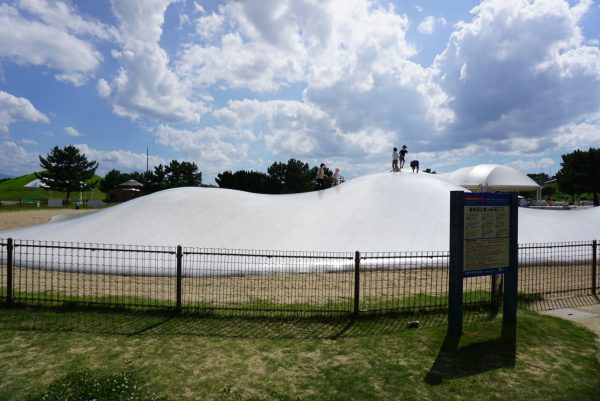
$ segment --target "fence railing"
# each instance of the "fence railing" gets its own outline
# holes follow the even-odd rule
[[[0,300],[7,303],[56,305],[75,304],[130,308],[144,308],[211,313],[302,314],[340,314],[399,313],[419,311],[442,311],[448,307],[448,252],[316,252],[248,250],[90,244],[0,239]],[[599,287],[597,269],[597,241],[539,244],[523,244],[519,246],[519,291],[522,306],[540,309],[548,306],[548,301],[560,299],[597,295]],[[502,276],[483,276],[464,279],[464,303],[469,306],[491,305],[500,301]]]
[[[598,247],[597,240],[593,241],[539,244],[520,244],[519,249],[519,291],[522,297],[522,301],[542,308],[546,305],[552,307],[551,301],[556,300],[598,295],[600,285],[598,279],[597,251]]]

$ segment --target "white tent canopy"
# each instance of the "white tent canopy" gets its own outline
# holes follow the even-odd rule
[[[450,173],[438,174],[438,177],[443,179],[452,184],[461,186],[472,191],[510,192],[531,191],[536,191],[542,187],[526,175],[511,167],[494,164],[481,164],[479,165],[462,168]]]
[[[28,183],[23,186],[25,188],[44,188],[44,189],[48,188],[47,186],[42,183],[40,179],[36,179]]]

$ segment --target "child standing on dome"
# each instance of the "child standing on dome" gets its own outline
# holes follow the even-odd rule
[[[400,167],[399,165],[400,171],[403,167],[405,162],[405,156],[408,152],[407,147],[408,146],[404,145],[403,146],[399,153],[400,153],[399,161],[400,163]]]
[[[334,173],[331,178],[332,186],[336,186],[339,182],[340,178],[340,169],[338,168],[336,168]]]
[[[392,159],[392,170],[393,172],[397,172],[399,171],[398,164],[399,157],[398,152],[396,147],[393,148]]]

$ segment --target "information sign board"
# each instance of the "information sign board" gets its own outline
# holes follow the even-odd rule
[[[510,209],[511,195],[504,193],[464,193],[464,238],[463,261],[463,276],[474,276],[504,273],[510,264]]]
[[[466,193],[462,191],[450,191],[450,249],[449,272],[448,317],[448,337],[456,344],[462,333],[463,321],[463,299],[464,291],[463,284],[465,277],[503,273],[502,307],[503,311],[503,319],[502,338],[510,341],[514,346],[516,337],[518,270],[518,202],[517,193],[504,194],[500,193]],[[500,305],[494,294],[498,295],[497,280],[492,279],[490,300],[493,305]]]

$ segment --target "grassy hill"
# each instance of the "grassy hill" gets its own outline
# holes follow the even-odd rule
[[[25,202],[46,201],[50,198],[55,199],[66,199],[66,192],[52,191],[41,188],[24,188],[25,185],[36,179],[34,173],[0,181],[0,200],[5,201],[20,201]],[[83,199],[87,200],[92,199],[104,200],[105,194],[97,189],[91,191],[83,192]],[[79,199],[79,193],[72,193],[70,199],[74,201]],[[96,175],[91,181],[99,180],[103,177]]]

